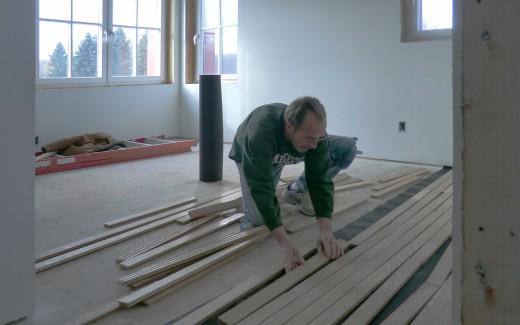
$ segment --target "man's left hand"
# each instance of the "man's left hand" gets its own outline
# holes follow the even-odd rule
[[[331,259],[335,259],[343,255],[344,255],[344,251],[338,244],[334,235],[331,230],[331,223],[329,219],[323,218],[319,218],[318,221],[320,232],[320,248],[325,255]]]

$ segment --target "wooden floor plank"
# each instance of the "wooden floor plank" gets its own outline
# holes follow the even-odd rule
[[[241,193],[237,193],[216,201],[209,205],[205,206],[198,207],[190,210],[188,214],[192,220],[196,219],[209,214],[215,213],[234,208],[240,207],[242,202],[242,197]]]
[[[452,270],[452,263],[453,245],[451,242],[450,244],[439,261],[427,280],[427,282],[440,287],[445,282]]]
[[[120,305],[124,307],[131,307],[154,295],[175,285],[213,265],[227,258],[245,248],[252,243],[250,241],[246,241],[223,250],[212,255],[181,270],[165,278],[155,282],[143,288],[137,290],[119,299]]]
[[[450,276],[417,317],[413,320],[412,325],[447,325],[452,324],[452,315],[451,311],[452,295],[452,277]]]
[[[170,211],[149,217],[144,220],[139,220],[123,226],[94,235],[86,237],[80,240],[65,244],[41,253],[37,256],[36,261],[37,263],[78,249],[122,234],[127,233],[135,229],[141,229],[146,233],[147,229],[152,230],[165,225],[170,224],[175,222],[175,219],[179,218],[187,214],[187,211],[181,211],[176,213],[177,209],[188,209],[184,206],[180,208],[174,209],[174,212]],[[153,217],[158,219],[149,223],[146,222]]]
[[[418,174],[411,174],[385,183],[380,183],[373,187],[374,192],[375,191],[380,191],[392,186],[396,184],[398,184],[404,181],[420,176],[422,177],[425,174],[430,173],[426,170],[425,170]]]
[[[403,223],[394,223],[349,252],[288,292],[282,295],[256,312],[261,313],[265,320],[263,324],[276,323],[282,323],[289,320],[315,300],[317,296],[323,295],[341,279],[345,278],[367,264],[372,263],[382,263],[382,261],[373,261],[375,257],[384,254],[388,255],[398,250],[426,227],[436,220],[450,205],[441,201],[442,205],[439,206],[439,202],[432,202],[431,209],[425,210],[411,218],[406,219]]]
[[[269,233],[266,227],[257,227],[252,229],[243,231],[234,235],[210,242],[206,245],[189,251],[179,256],[175,256],[159,263],[155,264],[123,277],[115,281],[120,284],[127,284],[147,278],[154,275],[177,267],[209,255],[219,250],[252,238],[258,236],[266,237]]]
[[[178,239],[158,247],[132,258],[122,261],[119,265],[124,269],[129,269],[145,263],[164,254],[184,245],[199,239],[209,234],[225,227],[239,220],[244,214],[239,213],[232,216],[214,223],[206,224],[201,228]]]
[[[121,226],[102,233],[87,237],[77,241],[69,243],[63,245],[38,254],[36,258],[36,263],[73,251],[78,249],[104,240],[128,232],[131,238],[135,232],[129,233],[135,229],[140,229],[139,234],[147,232],[172,223],[176,220],[187,215],[187,209],[209,203],[221,197],[224,197],[240,191],[240,187],[226,192],[219,195],[219,197],[196,203],[192,203],[176,208],[172,210],[150,216]]]
[[[428,219],[420,224],[411,231],[407,233],[400,239],[375,257],[370,259],[366,263],[349,266],[341,270],[341,276],[332,278],[312,292],[308,293],[304,304],[299,304],[298,312],[292,314],[290,319],[286,324],[306,324],[311,321],[317,324],[324,319],[327,319],[320,324],[331,324],[337,320],[337,314],[342,312],[339,307],[331,310],[331,306],[343,306],[345,301],[345,294],[357,284],[363,281],[374,273],[378,275],[377,270],[382,269],[391,268],[395,269],[404,260],[410,256],[433,236],[446,224],[451,221],[451,211],[438,218],[431,225]],[[287,307],[294,308],[295,304]],[[353,297],[348,295],[349,299]],[[332,322],[326,322],[332,319]],[[295,308],[290,311],[294,312]]]
[[[225,264],[247,253],[254,248],[254,245],[249,245],[231,256],[226,258],[221,261],[203,269],[202,271],[197,273],[189,278],[174,286],[160,292],[142,301],[143,304],[149,306],[157,302],[170,295],[182,287],[200,279],[201,278],[206,275]],[[256,237],[251,239],[252,243],[259,241],[262,237]]]
[[[146,217],[150,215],[155,214],[176,208],[180,206],[187,205],[187,204],[196,202],[198,200],[194,197],[189,197],[161,207],[154,208],[137,213],[127,216],[111,220],[105,223],[105,227],[113,227],[117,226]]]
[[[283,263],[277,263],[273,265],[268,265],[258,272],[247,278],[247,279],[215,299],[191,312],[175,322],[174,325],[186,325],[199,324],[217,315],[222,311],[251,292],[262,286],[285,273]],[[302,255],[306,256],[316,250],[315,245],[313,244],[307,244],[305,247],[301,248]]]
[[[393,175],[379,179],[379,183],[385,183],[390,182],[396,179],[400,178],[414,174],[420,174],[428,171],[424,168],[412,168],[404,171],[399,172]]]
[[[443,179],[443,177],[437,180],[440,182],[435,182],[412,197],[373,224],[355,237],[351,241],[352,244],[357,245],[373,235],[379,231],[403,213],[415,213],[419,211],[442,193],[447,187],[451,186],[451,175]]]
[[[452,245],[451,243],[426,281],[409,297],[380,324],[385,325],[395,325],[408,324],[418,315],[421,310],[438,290],[449,276],[451,269],[452,249]]]
[[[397,190],[416,182],[420,179],[419,175],[414,177],[410,178],[395,184],[382,190],[372,192],[371,197],[375,198],[379,198]]]
[[[360,181],[362,182],[358,182],[344,185],[337,186],[334,188],[334,192],[337,193],[348,191],[368,186],[373,185],[373,182],[369,181]]]
[[[350,325],[369,324],[386,305],[409,280],[415,274],[419,268],[427,262],[443,244],[448,239],[451,232],[451,227],[445,236],[435,236],[404,263],[374,292],[351,314],[343,324]],[[337,308],[345,308],[345,313],[336,317],[339,320],[349,313],[347,310],[352,310],[361,300],[367,292],[377,287],[378,283],[375,280],[370,283],[371,287],[367,284],[367,290],[360,295],[356,299],[351,299],[347,303],[337,302]]]
[[[115,261],[119,263],[125,260],[139,255],[166,243],[174,240],[205,224],[209,222],[218,216],[207,216],[209,217],[199,219],[187,225],[183,226],[168,234],[154,241],[150,242],[135,249],[117,258]]]
[[[35,269],[37,273],[62,264],[86,255],[91,254],[100,250],[135,237],[161,227],[175,222],[176,215],[174,215],[143,226],[106,239],[68,252],[42,261],[36,264]]]
[[[293,222],[289,223],[285,227],[287,231],[292,234],[302,230],[308,227],[316,224],[316,218],[309,218],[302,220],[302,218],[298,218],[293,220]],[[361,199],[356,199],[336,205],[334,209],[333,216],[350,209],[354,208],[368,201],[368,198],[359,198]],[[356,219],[360,216],[353,216],[354,219]]]
[[[329,262],[329,258],[321,253],[318,253],[303,265],[283,276],[246,300],[222,315],[219,316],[219,319],[226,324],[235,324],[242,320],[255,311],[267,303],[303,280],[307,277],[321,268]],[[338,240],[338,243],[344,251],[349,245],[345,240]],[[248,320],[244,320],[247,324]]]
[[[105,316],[119,309],[119,300],[114,300],[100,306],[81,315],[67,322],[66,321],[66,325],[82,325],[91,324],[96,321]]]

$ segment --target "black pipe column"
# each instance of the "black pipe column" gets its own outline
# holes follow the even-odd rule
[[[199,145],[199,175],[200,181],[209,182],[218,181],[222,179],[223,165],[223,118],[222,107],[221,84],[221,75],[200,75],[199,94],[199,132],[200,136]]]

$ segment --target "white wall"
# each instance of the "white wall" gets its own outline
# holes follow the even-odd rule
[[[452,121],[451,40],[414,43],[400,43],[400,0],[283,0],[240,0],[239,5],[239,78],[237,84],[223,84],[225,140],[230,141],[241,120],[254,108],[268,102],[288,102],[299,95],[313,95],[319,97],[327,107],[329,116],[329,132],[359,137],[359,148],[367,156],[390,159],[448,165],[452,164]],[[184,85],[181,96],[181,135],[196,136],[198,128],[198,89],[196,85]],[[407,133],[397,133],[398,121],[407,121]]]
[[[35,28],[34,30],[35,1],[4,0],[0,2],[0,42],[3,46],[0,52],[0,139],[3,148],[0,157],[0,324],[15,320],[30,315],[34,305],[34,174],[33,155],[34,111],[34,64]]]
[[[100,132],[107,132],[119,139],[126,139],[134,137],[159,135],[163,134],[171,136],[179,133],[177,87],[171,84],[151,85],[78,88],[46,89],[38,89],[36,93],[36,127],[35,134],[40,137],[40,146],[61,138],[83,133]]]

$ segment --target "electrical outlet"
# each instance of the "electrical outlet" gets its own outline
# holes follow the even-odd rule
[[[398,124],[398,131],[401,132],[406,132],[406,122],[404,121],[400,121]]]

